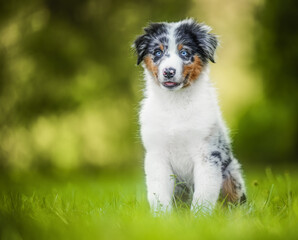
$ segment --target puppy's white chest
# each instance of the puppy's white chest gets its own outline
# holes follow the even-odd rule
[[[149,106],[144,106],[141,118],[141,128],[144,145],[147,151],[156,151],[161,153],[171,167],[174,173],[180,181],[184,181],[189,183],[193,183],[193,171],[194,161],[193,154],[200,146],[205,134],[200,124],[200,117],[199,113],[194,114],[188,107],[177,109],[166,109]]]
[[[170,148],[174,146],[177,148],[179,148],[190,144],[191,139],[198,138],[199,132],[198,127],[195,126],[195,118],[190,116],[190,114],[185,111],[181,111],[178,109],[175,111],[164,110],[161,108],[153,108],[149,106],[145,106],[142,112],[141,117],[141,125],[142,137],[146,148],[155,145],[156,148],[162,147],[163,148]]]
[[[148,100],[143,106],[140,117],[141,125],[141,131],[142,137],[146,150],[156,150],[161,148],[166,151],[170,150],[174,152],[185,152],[196,145],[200,144],[200,143],[206,135],[210,124],[213,124],[208,119],[208,114],[204,114],[199,107],[193,106],[188,106],[187,104],[178,106],[173,105],[168,107],[160,106]]]

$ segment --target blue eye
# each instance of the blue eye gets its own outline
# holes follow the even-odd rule
[[[162,51],[160,50],[158,50],[154,52],[154,54],[157,58],[158,57],[162,56]]]
[[[186,57],[188,57],[189,53],[185,50],[181,50],[180,52],[181,56]]]

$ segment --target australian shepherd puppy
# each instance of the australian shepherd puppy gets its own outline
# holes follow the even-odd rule
[[[220,194],[229,201],[236,203],[245,201],[245,187],[241,172],[241,168],[238,162],[234,157],[231,150],[229,136],[218,105],[216,93],[209,79],[208,61],[214,62],[214,53],[218,43],[216,36],[210,33],[210,27],[190,19],[173,23],[153,23],[144,29],[144,33],[135,40],[134,44],[138,57],[137,64],[141,63],[144,69],[145,83],[144,99],[141,105],[140,115],[141,137],[146,151],[145,162],[145,169],[148,200],[153,211],[171,211],[175,197],[189,193],[192,211],[206,210],[210,212],[214,206]]]

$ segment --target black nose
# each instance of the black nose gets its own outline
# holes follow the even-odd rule
[[[163,73],[164,77],[170,79],[174,77],[176,72],[177,71],[173,68],[165,68]]]

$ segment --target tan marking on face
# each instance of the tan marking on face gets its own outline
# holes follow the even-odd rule
[[[178,45],[178,50],[180,51],[183,47],[183,45],[181,44]]]
[[[223,197],[227,197],[226,198],[229,202],[236,203],[240,198],[240,196],[238,196],[235,183],[234,183],[232,178],[229,176],[223,183],[222,191],[223,195]]]
[[[189,86],[189,85],[197,79],[202,70],[203,65],[200,59],[196,54],[194,57],[194,62],[188,65],[185,65],[183,71],[183,77],[186,78],[187,76],[187,81],[184,86],[185,87]]]
[[[146,67],[152,74],[157,82],[158,82],[158,69],[157,65],[155,65],[151,57],[149,56],[147,56],[144,58],[144,62]]]
[[[162,44],[160,44],[160,48],[163,52],[164,50],[164,45]]]

